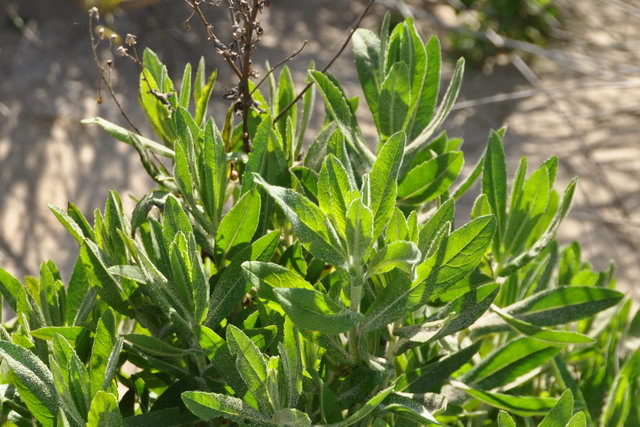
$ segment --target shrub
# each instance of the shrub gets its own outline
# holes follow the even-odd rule
[[[3,422],[19,425],[186,425],[198,423],[294,426],[325,425],[479,425],[494,421],[505,427],[523,421],[545,425],[637,425],[640,414],[631,400],[638,397],[640,317],[614,288],[613,269],[598,273],[582,260],[577,243],[561,249],[553,238],[572,201],[574,180],[560,194],[554,189],[558,160],[551,157],[527,176],[527,161],[523,158],[508,192],[502,129],[490,133],[487,149],[469,176],[460,179],[464,159],[459,140],[437,132],[457,97],[465,62],[459,61],[441,103],[437,103],[440,81],[440,49],[436,37],[423,44],[410,19],[390,31],[386,20],[380,36],[359,29],[353,40],[357,71],[380,138],[371,150],[356,121],[357,99],[348,99],[335,77],[310,69],[309,76],[326,106],[325,124],[305,149],[314,92],[307,92],[300,107],[285,108],[295,97],[291,75],[285,67],[268,100],[258,89],[252,94],[259,106],[247,122],[253,150],[247,154],[243,125],[235,122],[232,106],[220,129],[206,113],[216,74],[206,79],[204,61],[197,66],[195,80],[188,64],[178,90],[155,53],[144,51],[140,101],[158,137],[154,141],[99,118],[88,120],[134,148],[159,187],[139,200],[131,216],[125,216],[118,193],[110,192],[103,212],[95,211],[93,226],[72,203],[66,211],[50,207],[81,248],[70,281],[65,286],[53,261],[42,264],[39,278],[29,277],[22,283],[0,268],[0,292],[17,317],[3,323],[1,334]],[[455,203],[481,179],[482,186],[467,223],[456,227]]]

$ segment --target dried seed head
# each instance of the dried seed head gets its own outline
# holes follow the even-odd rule
[[[118,41],[118,35],[114,33],[112,35],[111,33],[110,39],[111,43],[116,44]]]
[[[101,27],[97,29],[97,33],[100,40],[102,40],[104,39],[105,31],[103,27]]]
[[[98,95],[96,99],[96,101],[98,104],[102,104],[104,101],[104,100],[103,96],[99,95]]]
[[[137,44],[137,36],[136,36],[132,34],[127,34],[125,38],[125,44],[129,46],[133,46]]]
[[[118,46],[116,49],[116,53],[121,56],[128,56],[128,53],[126,48],[122,46]]]
[[[110,68],[114,67],[113,66],[113,61],[110,59],[106,61],[106,65]]]
[[[88,10],[89,17],[94,19],[99,20],[99,11],[97,7],[93,7]]]

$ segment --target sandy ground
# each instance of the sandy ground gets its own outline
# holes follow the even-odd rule
[[[572,37],[558,48],[560,59],[537,58],[532,64],[538,83],[511,64],[496,66],[489,75],[476,70],[467,72],[459,106],[445,126],[451,135],[464,137],[469,169],[483,150],[489,130],[510,123],[506,146],[512,174],[521,155],[528,155],[532,167],[554,153],[561,156],[559,185],[565,185],[574,174],[581,177],[576,206],[559,235],[563,243],[576,239],[585,244],[584,255],[600,268],[605,268],[611,258],[618,264],[619,280],[630,294],[640,298],[640,288],[634,281],[640,272],[638,235],[640,225],[638,113],[640,109],[640,74],[634,66],[637,62],[640,16],[600,0],[590,0],[573,7],[566,29]],[[119,191],[130,210],[134,204],[127,195],[139,197],[152,187],[132,148],[116,142],[96,128],[80,125],[79,119],[99,115],[123,124],[112,102],[96,105],[97,74],[89,52],[87,15],[70,0],[31,0],[27,2],[4,0],[0,4],[0,265],[17,275],[37,274],[41,260],[53,259],[67,278],[77,252],[76,244],[47,209],[46,202],[62,207],[70,200],[88,215],[103,204],[109,188]],[[310,44],[291,64],[296,82],[302,82],[307,64],[312,60],[324,65],[339,46],[362,6],[361,2],[326,0],[301,1],[277,0],[263,18],[266,35],[256,59],[277,62],[297,49],[306,38]],[[180,25],[189,14],[181,1],[162,0],[154,7],[114,15],[110,24],[121,32],[138,34],[140,44],[156,50],[176,77],[181,74],[177,66],[187,61],[195,62],[203,53],[211,67],[221,64],[195,24],[189,33]],[[145,130],[143,114],[136,103],[136,67],[118,57],[111,79],[131,118]],[[332,68],[351,96],[360,94],[349,48]],[[227,105],[220,95],[230,84],[228,72],[222,67],[211,108],[215,117],[221,117]],[[26,33],[11,25],[6,12],[12,4],[26,20]],[[378,5],[362,25],[375,29],[386,7]],[[505,102],[495,102],[485,97],[516,93],[523,97]],[[530,93],[537,85],[554,90]],[[566,58],[576,54],[584,55],[568,64]],[[420,22],[425,30],[433,28],[429,21]]]

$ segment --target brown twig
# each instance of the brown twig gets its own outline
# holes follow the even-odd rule
[[[280,67],[290,61],[302,52],[302,51],[306,46],[309,40],[304,40],[302,46],[295,52],[268,70],[268,71],[264,76],[255,86],[251,93],[252,94],[265,82],[268,77]]]
[[[227,47],[215,34],[213,31],[213,26],[207,20],[199,5],[201,3],[197,0],[185,0],[193,10],[207,33],[209,40],[213,42],[216,48],[239,79],[242,78],[242,73],[235,63],[230,50]]]
[[[356,21],[338,52],[333,57],[330,61],[320,72],[324,73],[329,70],[334,63],[342,54],[351,40],[355,32],[359,27],[362,21],[376,2],[376,0],[370,0],[369,2]],[[297,102],[301,100],[305,93],[310,89],[313,84],[311,81],[303,89],[292,102],[291,102],[274,118],[274,124],[280,120]]]
[[[201,0],[185,0],[198,18],[208,35],[209,40],[213,42],[217,52],[223,56],[225,60],[239,80],[238,85],[227,92],[224,97],[235,101],[234,110],[242,116],[242,130],[243,150],[248,153],[252,150],[249,132],[249,119],[251,110],[256,105],[252,97],[253,92],[250,87],[250,80],[258,75],[253,67],[252,56],[262,35],[262,29],[257,17],[264,7],[269,6],[269,0],[226,0],[226,6],[229,11],[233,30],[233,40],[227,47],[213,31],[213,26],[207,20],[200,6]],[[220,2],[211,4],[219,6]],[[187,25],[191,16],[185,21]]]
[[[97,44],[93,32],[93,21],[94,17],[90,12],[89,17],[89,33],[93,57],[100,75],[101,80],[103,81],[111,97],[115,103],[120,113],[130,126],[137,134],[141,134],[140,130],[135,125],[124,110],[115,93],[112,86],[105,75],[104,67],[99,61],[97,53]]]
[[[242,140],[243,138],[243,150],[248,154],[252,149],[249,133],[249,128],[248,123],[250,110],[253,105],[253,101],[249,87],[249,81],[252,73],[251,62],[251,58],[255,47],[253,39],[253,35],[255,27],[255,22],[259,9],[258,4],[259,0],[253,0],[252,4],[251,15],[247,17],[245,9],[240,9],[243,14],[245,20],[244,37],[244,55],[242,65],[242,74],[240,84],[240,89],[242,93],[241,100],[242,109],[243,129]]]

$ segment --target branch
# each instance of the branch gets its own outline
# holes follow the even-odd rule
[[[119,101],[110,83],[107,79],[104,74],[104,69],[103,65],[99,61],[96,49],[97,44],[96,44],[93,32],[93,21],[94,17],[90,13],[89,18],[89,33],[93,57],[100,75],[101,79],[105,84],[111,97],[114,101],[121,114],[126,121],[129,125],[137,134],[141,134],[140,130],[138,129],[126,113]]]
[[[295,52],[277,64],[268,71],[260,81],[259,81],[251,92],[252,95],[264,82],[270,75],[280,67],[294,58],[301,53],[306,46],[309,40],[304,40],[302,46]]]
[[[329,70],[329,69],[345,50],[351,40],[352,36],[359,27],[362,21],[376,2],[376,0],[370,0],[365,8],[350,31],[348,36],[339,50],[325,67],[321,70],[322,74]],[[276,123],[298,102],[311,87],[314,83],[310,82],[303,89],[294,100],[285,107],[274,119],[274,124]]]

